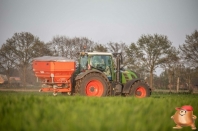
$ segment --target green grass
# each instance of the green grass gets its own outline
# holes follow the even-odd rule
[[[171,128],[176,125],[170,117],[175,114],[175,107],[180,107],[184,105],[192,105],[194,109],[194,115],[198,116],[198,95],[184,94],[154,94],[148,98],[140,99],[132,97],[107,97],[99,98],[91,97],[71,96],[67,96],[59,95],[55,97],[50,93],[35,93],[13,92],[0,92],[0,131],[33,131],[37,130],[48,131],[116,131],[168,131],[175,130]],[[189,127],[184,127],[181,131],[190,130],[192,129]],[[198,128],[198,120],[196,120],[196,125]]]

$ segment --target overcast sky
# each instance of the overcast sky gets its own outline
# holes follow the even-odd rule
[[[29,32],[38,37],[45,42],[51,41],[54,36],[61,35],[71,37],[86,37],[96,42],[103,44],[110,42],[124,42],[129,45],[132,42],[136,42],[142,34],[159,34],[166,35],[176,48],[179,44],[183,44],[186,38],[186,35],[190,35],[194,30],[198,29],[198,0],[122,0],[52,0],[0,0],[0,45],[6,42],[6,39],[11,38],[15,32]]]

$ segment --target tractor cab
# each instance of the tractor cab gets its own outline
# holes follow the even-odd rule
[[[98,70],[102,72],[107,76],[110,81],[114,79],[115,75],[114,77],[114,64],[113,60],[112,53],[99,52],[81,52],[80,54],[79,65],[78,69],[80,74],[80,72],[85,72],[87,70]]]

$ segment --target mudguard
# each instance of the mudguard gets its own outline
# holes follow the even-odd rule
[[[127,82],[124,86],[122,93],[129,93],[130,89],[130,88],[134,82],[139,81],[144,79],[136,78],[138,79],[134,79],[132,80]]]
[[[106,78],[108,79],[106,75],[102,72],[98,70],[87,70],[84,72],[82,72],[76,76],[75,81],[80,79],[86,76],[87,74],[96,72],[101,74]]]

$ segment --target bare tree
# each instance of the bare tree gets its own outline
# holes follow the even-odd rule
[[[15,62],[14,54],[10,48],[11,45],[9,45],[3,44],[0,50],[0,68],[3,73],[7,76],[8,80],[9,84],[10,83],[9,79],[11,75],[12,75],[15,68],[16,68],[15,65],[14,60]]]
[[[7,59],[7,60],[12,62],[13,65],[13,62],[15,66],[21,73],[22,82],[25,87],[26,83],[26,75],[29,67],[33,58],[36,57],[48,54],[49,56],[50,52],[43,42],[40,41],[38,37],[36,37],[30,33],[26,32],[21,32],[23,33],[15,33],[12,37],[12,38],[7,39],[6,43],[3,45],[5,46],[7,50],[6,51],[12,52],[10,56],[5,58]],[[5,51],[5,48],[3,48],[1,49]]]
[[[114,42],[110,42],[108,43],[107,44],[107,49],[111,52],[119,52],[124,53],[127,46],[125,43],[121,42],[121,43]]]
[[[127,48],[126,49],[126,56],[127,54],[126,64],[127,68],[132,70],[136,72],[136,73],[140,75],[141,78],[145,78],[147,75],[146,67],[144,66],[143,65],[141,60],[142,56],[142,54],[140,50],[138,48],[135,43],[131,43],[131,45]]]
[[[151,87],[152,89],[153,87],[153,73],[157,67],[163,63],[162,59],[166,58],[169,52],[170,52],[171,46],[172,43],[168,40],[167,36],[160,35],[156,34],[152,35],[142,35],[139,39],[136,45],[134,43],[133,45],[136,50],[138,50],[135,52],[138,52],[138,55],[135,56],[138,57],[139,64],[142,68],[143,66],[147,72],[149,72],[150,76],[149,74],[150,81],[149,83]]]
[[[178,65],[181,64],[180,61],[179,55],[179,51],[175,49],[177,48],[174,47],[170,47],[170,48],[167,53],[166,57],[162,58],[161,61],[162,64],[160,66],[165,70],[166,70],[168,77],[169,84],[168,86],[171,92],[174,82],[173,84],[174,80],[175,70]]]
[[[198,67],[198,32],[196,29],[191,35],[187,35],[186,38],[185,43],[183,45],[179,46],[179,47],[181,51],[181,55],[184,60],[188,63],[190,63],[190,65],[194,67]]]
[[[96,44],[93,50],[96,51],[103,52],[107,52],[107,47],[104,45],[100,44]]]
[[[52,52],[53,54],[53,56],[59,56],[66,57],[70,59],[75,59],[76,61],[78,57],[77,53],[80,52],[85,51],[89,51],[93,50],[93,49],[95,45],[95,43],[87,38],[85,37],[80,38],[76,37],[74,38],[70,38],[63,36],[57,36],[53,38],[52,41],[51,41],[47,44]]]
[[[125,67],[127,64],[127,57],[126,50],[128,47],[125,43],[121,42],[121,43],[114,42],[116,43],[112,42],[108,42],[110,43],[107,43],[107,48],[109,52],[116,53],[121,53],[122,55],[122,60],[123,62],[122,67]]]

